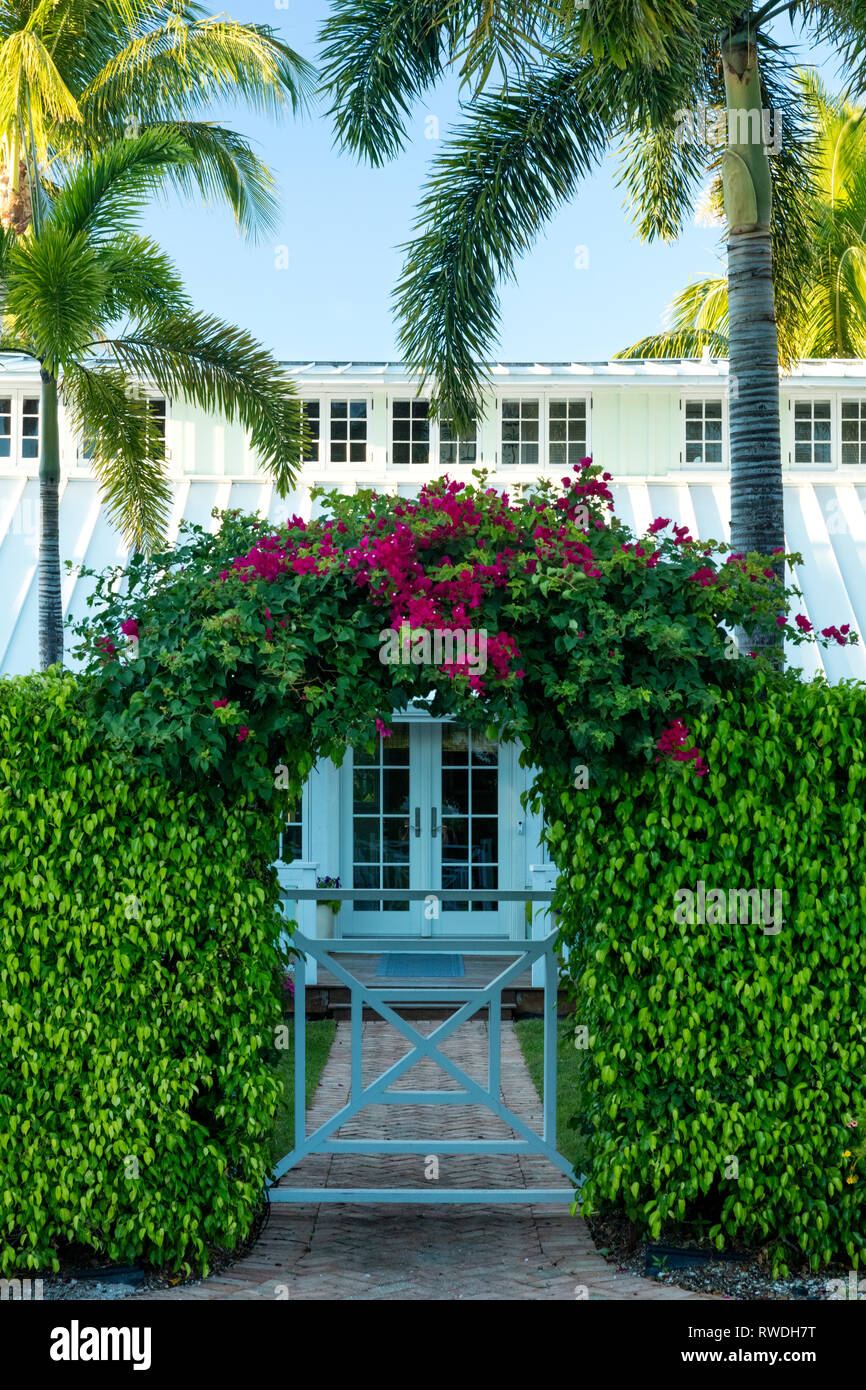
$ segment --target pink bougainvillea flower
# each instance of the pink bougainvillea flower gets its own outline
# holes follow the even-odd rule
[[[237,736],[237,741],[242,744],[248,737],[251,731],[248,727],[242,725],[238,731]]]
[[[384,738],[392,736],[392,730],[388,728],[381,719],[377,717],[375,723],[377,732]]]
[[[229,702],[227,698],[220,699],[215,699],[211,702],[214,709],[226,707]]]
[[[812,632],[812,624],[802,614],[798,614],[795,618],[796,624],[801,631],[806,632]]]
[[[680,762],[693,761],[695,774],[702,777],[710,771],[697,747],[687,747],[689,739],[689,730],[681,719],[676,719],[664,730],[656,745],[659,751],[659,756],[655,761],[660,761],[661,756],[669,756],[675,761]]]
[[[661,530],[665,529],[670,523],[670,518],[657,517],[650,525],[648,528],[648,534],[655,534]]]
[[[783,628],[786,624],[787,618],[783,615],[779,615],[776,620],[776,625]]]
[[[96,645],[106,656],[111,657],[116,653],[116,648],[111,639],[107,635],[96,639]]]
[[[134,638],[138,638],[140,634],[136,619],[130,618],[122,622],[120,630],[125,635]]]

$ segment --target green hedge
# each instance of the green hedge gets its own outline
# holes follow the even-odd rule
[[[813,1266],[839,1259],[857,1264],[866,1250],[866,1178],[841,1156],[859,1134],[850,1122],[866,1110],[866,687],[850,683],[832,688],[791,678],[744,706],[728,695],[713,715],[692,721],[691,731],[711,770],[703,779],[677,766],[660,766],[624,779],[615,789],[560,792],[561,817],[550,816],[554,788],[548,787],[551,843],[561,871],[560,896],[578,1009],[575,1022],[589,1024],[591,1169],[586,1195],[587,1209],[618,1207],[652,1236],[684,1222],[722,1248],[734,1242],[769,1246],[777,1270],[804,1251]],[[676,921],[688,911],[681,889],[696,893],[699,881],[725,895],[725,918],[739,914],[730,890],[765,889],[772,917],[774,890],[782,891],[782,924],[720,921]]]
[[[269,819],[243,800],[224,806],[195,791],[169,789],[88,743],[74,677],[50,675],[0,681],[0,1230],[0,1270],[57,1266],[57,1251],[66,1243],[90,1247],[107,1259],[206,1268],[209,1248],[234,1248],[254,1220],[269,1162],[267,1139],[280,1088],[269,1064],[282,999],[273,947],[279,926],[266,867],[273,840]]]

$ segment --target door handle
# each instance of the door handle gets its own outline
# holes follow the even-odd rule
[[[415,810],[414,829],[416,837],[420,837],[421,833],[421,823],[420,819],[421,815],[420,807],[416,807]]]
[[[435,806],[431,808],[431,836],[436,837],[438,833],[438,816],[437,809]]]

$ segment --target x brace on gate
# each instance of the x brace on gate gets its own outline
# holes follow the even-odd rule
[[[444,952],[475,956],[514,956],[514,960],[486,985],[437,988],[406,986],[384,988],[364,983],[337,959],[344,953],[378,955],[395,950],[393,938],[312,939],[296,930],[290,941],[300,952],[295,965],[295,1148],[274,1167],[269,1193],[270,1202],[359,1202],[429,1204],[454,1203],[536,1203],[573,1202],[580,1184],[571,1165],[556,1149],[556,1040],[557,967],[553,947],[556,931],[534,941],[492,940],[488,938],[432,939],[400,939],[399,952]],[[429,1183],[423,1188],[276,1187],[283,1175],[311,1154],[350,1154],[363,1155],[428,1154],[433,1150],[438,1154],[521,1155],[545,1158],[564,1174],[570,1185],[557,1188],[447,1189]],[[348,1102],[311,1134],[306,1134],[306,1096],[305,1002],[307,955],[327,967],[351,992],[351,1084]],[[501,993],[534,961],[544,961],[544,1004],[543,1125],[541,1135],[503,1103],[500,1092]],[[471,1140],[334,1138],[335,1133],[363,1109],[370,1105],[482,1105],[494,1113],[519,1137],[515,1139]],[[362,1022],[365,1004],[395,1028],[411,1045],[411,1050],[366,1086],[363,1082]],[[465,1021],[482,1009],[489,1009],[487,1086],[482,1086],[439,1049],[442,1043]],[[437,1064],[462,1089],[418,1091],[390,1089],[406,1071],[425,1058]],[[463,1003],[454,1014],[425,1036],[388,1003]],[[377,890],[376,898],[405,898],[406,891]],[[477,895],[488,900],[496,891],[485,890]],[[340,897],[354,895],[353,890],[342,890]]]

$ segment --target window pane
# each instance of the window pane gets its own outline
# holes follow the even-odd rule
[[[394,401],[392,422],[393,463],[426,464],[429,460],[429,402],[425,400]]]
[[[309,438],[304,461],[309,462],[319,462],[320,432],[320,402],[316,400],[303,400],[303,406]]]
[[[380,775],[378,769],[373,770],[355,770],[353,779],[354,789],[354,805],[356,814],[368,814],[372,812],[379,813],[379,781]]]
[[[380,822],[378,817],[356,817],[354,821],[354,859],[356,863],[378,863],[380,856]]]
[[[445,764],[466,766],[469,758],[469,732],[466,728],[448,724],[442,728],[442,760]]]

